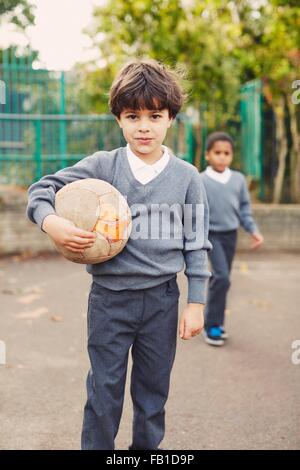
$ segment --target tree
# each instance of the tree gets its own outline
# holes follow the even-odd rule
[[[299,78],[300,54],[300,9],[295,2],[289,1],[273,0],[264,4],[260,11],[260,17],[253,24],[253,29],[249,28],[249,22],[245,23],[248,28],[241,31],[244,42],[240,55],[243,74],[249,78],[262,78],[265,85],[265,95],[273,109],[276,117],[276,131],[278,167],[274,182],[273,202],[277,203],[281,202],[287,167],[287,160],[289,147],[287,133],[291,135],[291,158],[289,176],[290,184],[290,194],[292,202],[300,202],[300,170],[299,131],[297,123],[297,109],[291,98],[292,94],[292,83]]]
[[[230,19],[231,12],[226,8],[215,8],[219,1],[211,1],[193,2],[189,5],[179,0],[137,0],[133,1],[119,0],[110,0],[103,6],[95,8],[93,26],[88,31],[94,43],[98,48],[103,65],[101,69],[91,73],[89,83],[98,83],[96,88],[99,98],[99,92],[103,97],[107,89],[101,88],[101,77],[106,77],[109,84],[119,66],[131,57],[139,57],[148,56],[162,61],[172,66],[178,65],[188,71],[188,80],[187,89],[190,95],[190,101],[200,104],[200,100],[209,102],[212,113],[220,125],[226,121],[226,117],[232,113],[238,98],[239,83],[238,64],[231,53],[240,30],[230,21],[224,26],[224,18]]]
[[[93,25],[88,29],[95,46],[99,49],[100,66],[91,71],[86,68],[86,78],[85,89],[89,91],[86,103],[97,103],[98,110],[106,108],[108,88],[116,72],[123,63],[130,58],[148,56],[162,61],[172,66],[178,65],[188,70],[187,83],[190,103],[199,108],[202,101],[207,103],[207,112],[208,128],[221,128],[228,124],[228,119],[236,114],[240,85],[249,80],[258,78],[263,80],[265,95],[273,109],[276,116],[278,169],[274,184],[273,201],[278,202],[282,199],[283,186],[288,169],[291,182],[291,196],[293,201],[300,201],[300,175],[299,130],[298,126],[299,110],[291,100],[293,82],[299,78],[300,52],[300,15],[299,0],[233,0],[229,2],[222,0],[108,0],[103,6],[95,8]],[[292,161],[287,160],[289,150]]]
[[[0,25],[4,22],[8,22],[13,23],[22,29],[24,29],[28,26],[34,22],[34,16],[32,10],[32,5],[26,0],[2,0],[0,4]]]

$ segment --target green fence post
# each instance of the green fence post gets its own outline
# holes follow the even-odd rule
[[[66,146],[67,148],[66,133],[66,120],[61,116],[64,115],[66,110],[65,107],[65,73],[61,71],[60,86],[60,112],[61,118],[59,126],[60,133],[59,131],[60,154],[61,158],[61,167],[64,168],[67,166],[67,162],[66,155],[67,151]]]
[[[207,122],[205,118],[205,113],[207,110],[207,104],[205,103],[201,103],[200,108],[200,117],[201,137],[201,143],[202,147],[201,152],[201,169],[203,172],[205,165],[206,162],[205,158],[206,150],[207,130]]]
[[[185,138],[186,152],[186,156],[185,160],[192,164],[193,164],[194,158],[194,144],[193,129],[192,124],[189,120],[184,120]]]
[[[41,134],[41,120],[37,118],[34,122],[36,139],[35,140],[36,144],[35,151],[35,167],[36,169],[35,174],[35,178],[37,182],[42,176],[42,155]]]
[[[262,141],[262,82],[259,80],[255,80],[245,83],[241,88],[240,112],[241,118],[241,161],[243,169],[248,176],[250,176],[259,183],[259,195],[261,196],[263,192],[263,164]]]
[[[173,147],[175,155],[178,155],[179,146],[178,144],[179,126],[179,121],[180,117],[178,115],[175,120],[174,118],[173,125]]]
[[[260,89],[260,109],[261,121],[260,150],[259,158],[260,162],[260,179],[259,194],[259,198],[264,201],[265,195],[265,190],[264,169],[263,165],[264,155],[263,146],[265,130],[264,128],[263,109],[263,96],[262,89]]]

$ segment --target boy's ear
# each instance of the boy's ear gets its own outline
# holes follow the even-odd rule
[[[116,116],[116,120],[120,128],[122,128],[121,122],[119,118],[117,117]]]
[[[208,161],[209,161],[209,156],[207,151],[205,154],[205,160]]]

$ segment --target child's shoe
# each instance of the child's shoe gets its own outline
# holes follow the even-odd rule
[[[227,340],[229,338],[229,334],[224,330],[223,326],[220,327],[221,333],[221,337],[223,340]]]
[[[205,340],[207,344],[215,346],[223,346],[225,341],[224,340],[222,337],[222,332],[221,328],[217,326],[212,326],[214,327],[210,327],[207,331],[205,329]]]

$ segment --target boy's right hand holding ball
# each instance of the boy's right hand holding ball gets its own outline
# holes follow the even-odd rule
[[[44,220],[42,225],[42,229],[49,235],[56,244],[71,251],[75,253],[82,252],[87,248],[89,248],[93,245],[96,238],[96,233],[83,230],[78,228],[70,221],[54,214],[49,214]]]

